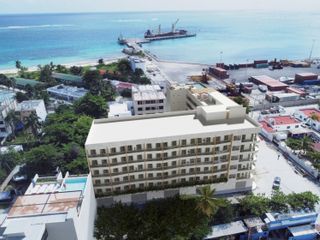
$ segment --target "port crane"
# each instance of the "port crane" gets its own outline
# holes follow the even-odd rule
[[[176,32],[175,31],[176,26],[179,21],[179,19],[177,19],[172,25],[172,32]]]

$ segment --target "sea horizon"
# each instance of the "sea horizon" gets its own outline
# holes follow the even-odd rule
[[[254,11],[250,10],[241,12],[229,11],[211,11],[171,11],[111,12],[69,13],[42,13],[28,14],[22,13],[0,14],[0,33],[2,37],[0,41],[0,69],[11,69],[15,67],[15,61],[19,60],[27,67],[35,66],[52,62],[56,64],[66,64],[96,60],[100,58],[113,59],[122,56],[121,51],[123,47],[117,44],[117,38],[121,33],[125,37],[142,38],[144,33],[147,29],[156,29],[158,24],[162,25],[164,31],[170,29],[171,23],[179,18],[178,28],[184,28],[197,34],[196,38],[180,39],[155,42],[142,46],[147,50],[153,53],[161,60],[212,64],[221,60],[227,63],[241,63],[258,59],[281,59],[300,60],[308,58],[312,47],[312,41],[316,39],[312,57],[320,57],[320,49],[317,42],[320,37],[317,26],[320,22],[320,14],[315,12],[300,13],[289,11],[274,16],[274,12],[268,11]]]

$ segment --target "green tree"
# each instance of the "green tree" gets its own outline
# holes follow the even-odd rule
[[[12,133],[12,136],[15,137],[15,135],[16,125],[20,122],[20,118],[17,115],[14,110],[10,110],[5,118],[5,121],[10,124],[9,125],[11,129]]]
[[[304,136],[301,141],[301,148],[304,152],[305,155],[307,152],[308,151],[311,149],[312,141],[310,137],[306,136]]]
[[[197,189],[197,192],[199,196],[197,198],[197,209],[199,210],[208,217],[210,217],[218,210],[219,204],[222,202],[215,198],[214,199],[215,189],[211,189],[210,185],[207,185],[203,187]]]
[[[319,115],[315,114],[317,113],[312,113],[310,118],[315,121],[320,121]]]
[[[20,103],[24,101],[29,100],[29,98],[26,94],[21,92],[17,92],[16,95],[16,99],[18,103]]]
[[[12,150],[9,150],[9,152],[2,154],[0,154],[0,169],[3,169],[8,175],[16,165],[20,163],[21,159],[20,154]]]
[[[240,214],[243,216],[251,216],[249,215],[259,216],[269,211],[269,199],[262,195],[257,195],[249,194],[251,195],[247,195],[243,198],[239,199],[239,206]]]
[[[41,145],[41,146],[33,148],[29,151],[24,154],[25,164],[26,162],[25,168],[25,172],[29,175],[27,176],[32,177],[37,173],[41,175],[45,175],[50,174],[55,170],[58,165],[59,161],[63,158],[63,155],[59,152],[55,146],[51,145]]]
[[[109,240],[140,239],[144,239],[139,237],[139,231],[141,228],[141,217],[139,216],[139,212],[135,207],[131,206],[127,206],[120,203],[116,203],[113,207],[109,208],[99,208],[98,210],[97,219],[95,225],[95,229],[94,236],[99,240]]]
[[[319,201],[319,196],[316,195],[309,191],[301,193],[294,193],[290,194],[287,196],[288,200],[288,203],[293,210],[302,210],[309,209],[314,210],[317,203],[318,205]]]
[[[16,59],[15,65],[18,70],[20,70],[22,68],[21,61],[17,60]]]
[[[55,67],[55,71],[61,73],[65,73],[65,74],[69,73],[68,69],[64,66],[59,64]]]
[[[86,88],[89,89],[92,94],[96,95],[100,95],[101,91],[102,83],[102,77],[99,72],[98,70],[88,70],[90,71],[86,71],[83,77],[83,81],[85,85]]]
[[[120,59],[118,62],[118,69],[120,72],[121,73],[125,75],[127,75],[131,73],[132,73],[132,72],[129,60],[127,59]]]
[[[40,120],[38,116],[35,112],[33,112],[26,118],[25,123],[26,127],[30,129],[31,129],[31,131],[34,137],[37,137],[39,132],[39,130],[41,127],[42,126]]]
[[[77,75],[81,75],[83,71],[83,67],[73,66],[69,69],[69,70],[71,74]]]
[[[281,212],[285,213],[289,211],[288,200],[287,196],[282,192],[280,191],[274,191],[272,194],[269,205],[271,210],[271,211],[276,212]]]
[[[53,67],[52,65],[48,64],[47,65],[41,66],[39,66],[40,71],[40,75],[39,80],[48,84],[49,85],[54,85],[56,82],[54,78],[52,77]]]
[[[122,93],[120,93],[122,97],[129,98],[133,97],[132,96],[132,91],[129,89],[124,89],[124,90],[120,92]]]
[[[98,64],[101,65],[105,64],[104,63],[104,62],[103,58],[102,58],[98,60]]]
[[[95,96],[91,94],[88,94],[76,102],[74,104],[75,111],[77,114],[81,114],[89,116],[95,118],[99,118],[107,116],[107,107],[106,102],[104,98],[100,96]]]

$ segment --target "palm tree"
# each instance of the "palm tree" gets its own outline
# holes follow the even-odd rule
[[[198,189],[197,190],[198,196],[196,197],[197,199],[197,209],[199,210],[208,217],[211,217],[218,209],[219,205],[221,205],[221,201],[219,199],[215,198],[214,199],[215,189],[211,189],[210,185],[207,185]]]
[[[30,116],[26,118],[26,126],[27,128],[31,128],[32,133],[34,136],[34,137],[38,136],[38,130],[40,129],[41,125],[40,120],[39,122],[39,118],[35,112],[33,112],[29,115]]]
[[[306,152],[310,150],[311,148],[312,141],[311,140],[308,136],[304,136],[301,140],[301,148],[304,152],[306,155]]]

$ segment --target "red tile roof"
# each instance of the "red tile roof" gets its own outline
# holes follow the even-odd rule
[[[294,118],[290,116],[275,116],[273,117],[268,117],[266,118],[267,122],[273,121],[275,123],[272,125],[284,125],[297,124],[300,122]]]
[[[276,131],[271,127],[270,127],[266,121],[262,121],[258,122],[260,123],[263,129],[270,133],[272,133]]]
[[[313,149],[316,151],[320,152],[320,143],[314,143],[313,145]]]
[[[309,108],[311,109],[300,109],[300,111],[304,113],[307,117],[311,117],[314,113],[320,120],[320,111],[314,108]]]

